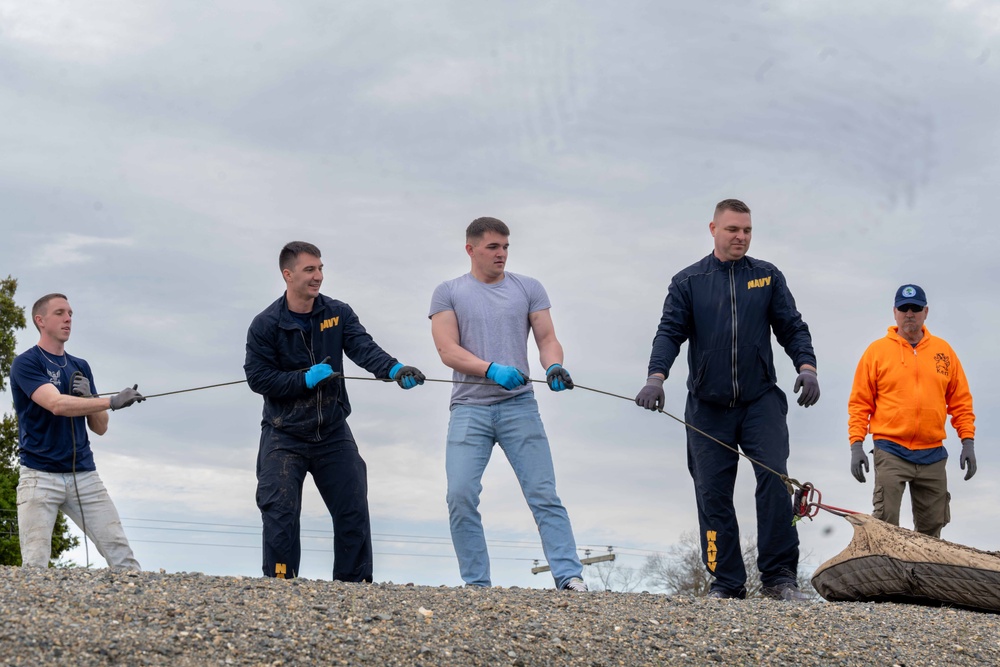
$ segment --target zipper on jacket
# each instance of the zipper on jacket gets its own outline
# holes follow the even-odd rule
[[[729,273],[732,323],[732,349],[731,353],[733,398],[729,407],[734,407],[739,400],[738,367],[738,321],[734,272],[735,263],[730,265]]]
[[[316,400],[317,422],[316,437],[318,441],[321,437],[320,428],[322,424],[322,412],[321,408],[322,402],[322,387],[316,389]],[[309,341],[306,341],[304,331],[299,329],[300,335],[309,355],[312,365],[316,365],[316,362],[312,347],[312,331],[310,331],[310,337]]]
[[[918,358],[917,346],[911,346],[913,355],[914,379],[915,394],[917,398],[917,403],[918,427],[911,433],[910,442],[910,448],[911,450],[919,428],[919,417],[921,406],[922,393],[920,385],[920,366]]]

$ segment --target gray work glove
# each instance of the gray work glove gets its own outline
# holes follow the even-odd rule
[[[866,480],[864,473],[869,471],[869,463],[868,458],[863,449],[863,442],[859,442],[851,443],[851,452],[852,456],[851,465],[851,473],[859,482],[864,483]],[[863,466],[864,472],[862,470]]]
[[[665,397],[663,387],[664,379],[655,376],[651,376],[646,379],[646,384],[637,395],[634,402],[639,406],[649,410],[657,411],[662,409],[665,403]]]
[[[974,439],[970,438],[962,439],[962,450],[960,456],[960,468],[964,470],[968,467],[964,480],[969,480],[974,476],[977,470],[977,464],[974,449]]]
[[[797,377],[793,389],[794,393],[799,393],[800,389],[802,390],[797,402],[801,406],[808,408],[816,403],[820,396],[820,388],[816,371],[809,369],[802,369]]]
[[[93,392],[88,378],[80,371],[75,371],[72,375],[70,380],[71,386],[71,394],[78,397],[91,398],[93,397]]]
[[[137,384],[130,388],[125,388],[117,394],[110,397],[110,409],[113,411],[128,407],[135,403],[144,401],[145,397],[137,391]]]

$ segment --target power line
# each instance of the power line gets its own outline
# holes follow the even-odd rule
[[[162,544],[189,546],[230,548],[253,549],[260,549],[259,545],[216,544],[206,543],[149,540],[136,539],[130,539],[130,542],[137,543]],[[374,552],[374,555],[391,556],[446,558],[453,559],[456,557],[452,554],[424,554],[393,552]],[[537,559],[529,558],[504,557],[499,557],[494,560],[525,561],[533,561]],[[303,548],[302,552],[325,553],[329,553],[329,550]]]
[[[261,527],[257,525],[134,517],[121,517],[122,521],[146,523],[171,524],[178,526],[199,526],[237,529],[250,532],[238,532],[234,530],[216,530],[189,528],[146,526],[134,524],[127,526],[134,530],[152,530],[230,535],[260,536]],[[451,545],[451,537],[413,534],[379,533],[372,533],[373,541],[415,544],[440,545]],[[541,542],[531,540],[514,540],[488,539],[487,544],[492,548],[506,548],[541,549]],[[614,551],[621,556],[629,556],[644,557],[665,552],[651,549],[615,545]],[[332,539],[334,535],[333,529],[300,528],[305,539]],[[599,551],[608,548],[609,542],[591,543],[577,544],[577,551]],[[15,513],[15,509],[0,509],[0,512]]]
[[[372,532],[372,537],[374,541],[426,544],[451,544],[451,536],[439,536]],[[151,519],[132,517],[122,517],[122,521],[132,521],[150,523],[163,523],[181,525],[214,526],[224,528],[232,528],[256,531],[249,534],[260,535],[260,527],[255,525],[173,520],[169,519]],[[488,539],[487,544],[492,547],[501,548],[541,548],[540,542],[531,540],[510,540]],[[634,547],[614,546],[615,552],[621,555],[647,556],[662,552],[657,550]],[[312,533],[317,535],[302,535],[308,539],[334,537],[333,529],[302,528],[300,533]],[[583,551],[588,549],[592,551],[604,550],[609,546],[609,542],[579,543],[577,549]],[[182,531],[187,530],[182,528],[158,528],[151,526],[134,525],[130,528],[150,530],[169,530]],[[190,532],[205,532],[223,534],[248,534],[229,531],[218,531],[190,529]],[[414,543],[409,540],[420,540]]]

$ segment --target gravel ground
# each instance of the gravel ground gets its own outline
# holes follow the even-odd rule
[[[787,665],[1000,665],[1000,616],[960,610],[890,604],[714,600],[654,594],[580,593],[514,588],[475,589],[385,584],[368,585],[298,579],[289,581],[194,574],[120,573],[103,570],[63,569],[40,570],[0,567],[0,664],[11,665],[526,665],[580,665],[595,666],[664,664]]]

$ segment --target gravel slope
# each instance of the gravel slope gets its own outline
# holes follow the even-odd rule
[[[891,604],[711,600],[650,594],[578,593],[512,588],[474,589],[383,584],[364,585],[300,579],[289,581],[194,574],[117,573],[106,570],[59,569],[40,570],[0,567],[0,665],[39,665],[580,665],[595,666],[660,664],[793,665],[1000,665],[1000,616],[967,611]]]

